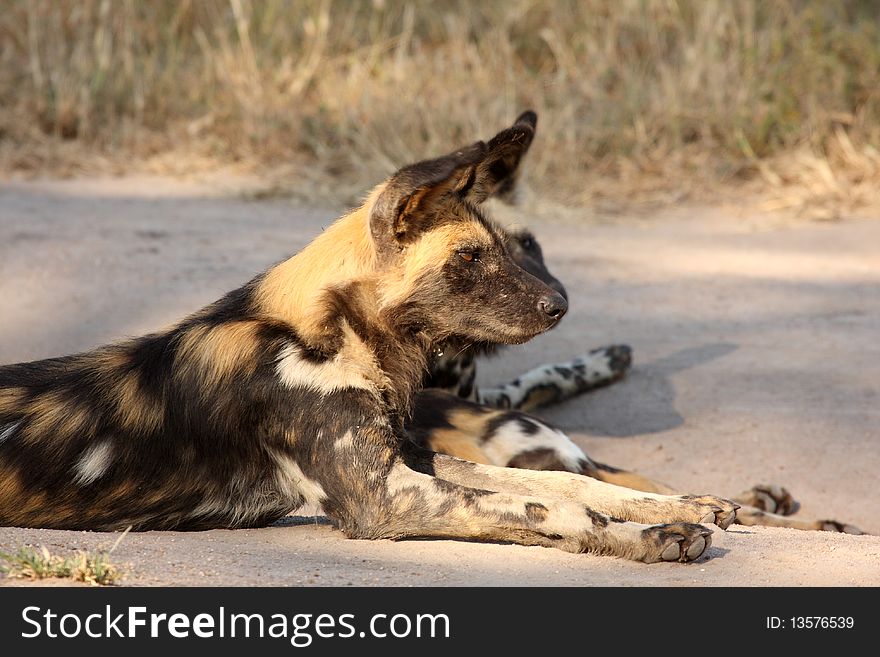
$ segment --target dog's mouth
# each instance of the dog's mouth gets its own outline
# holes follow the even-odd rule
[[[493,341],[503,344],[523,344],[553,328],[558,324],[559,318],[555,319],[549,319],[545,326],[532,328],[516,327],[506,327],[496,332],[493,337]]]

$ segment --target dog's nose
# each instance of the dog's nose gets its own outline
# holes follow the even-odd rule
[[[567,302],[561,295],[557,294],[546,295],[541,297],[538,303],[538,308],[548,316],[556,320],[561,319],[567,310]]]

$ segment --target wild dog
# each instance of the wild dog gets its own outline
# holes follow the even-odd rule
[[[534,132],[529,113],[486,143],[480,141],[445,156],[404,167],[372,191],[362,206],[341,218],[299,253],[167,330],[82,354],[0,367],[0,524],[34,527],[105,530],[190,529],[254,527],[273,522],[307,502],[317,503],[348,537],[367,539],[425,537],[499,541],[616,555],[646,562],[698,559],[710,544],[709,522],[725,528],[734,520],[736,505],[719,497],[641,493],[568,472],[540,472],[480,465],[421,449],[409,441],[402,425],[433,351],[448,341],[521,343],[552,327],[567,310],[562,296],[512,262],[501,235],[478,206],[517,163]]]

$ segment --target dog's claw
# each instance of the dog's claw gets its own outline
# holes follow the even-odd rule
[[[725,499],[712,496],[685,496],[684,499],[697,504],[703,508],[698,508],[694,511],[702,514],[698,516],[700,523],[707,524],[714,524],[722,529],[726,529],[735,521],[737,509],[741,508],[739,504]]]

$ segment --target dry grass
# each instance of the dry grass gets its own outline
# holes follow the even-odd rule
[[[531,160],[531,185],[569,203],[598,203],[629,199],[671,200],[701,197],[725,184],[746,182],[770,192],[771,206],[826,214],[873,201],[880,169],[880,4],[867,0],[545,0],[400,2],[189,0],[7,0],[0,16],[0,167],[8,171],[71,173],[137,167],[178,174],[230,165],[268,175],[283,189],[302,196],[329,196],[345,200],[399,165],[492,132],[528,106],[541,113],[540,137]]]
[[[32,579],[63,578],[96,586],[116,584],[125,574],[124,570],[110,562],[110,557],[130,531],[130,527],[121,533],[109,550],[100,550],[95,552],[79,550],[74,556],[64,557],[54,555],[44,546],[23,546],[14,553],[0,553],[0,572],[11,578]]]
[[[13,578],[28,579],[62,578],[94,585],[111,585],[118,582],[123,574],[119,568],[111,563],[108,552],[92,553],[81,551],[70,557],[63,557],[51,554],[46,547],[23,547],[13,554],[0,553],[0,560],[5,561],[0,567],[0,571]]]

